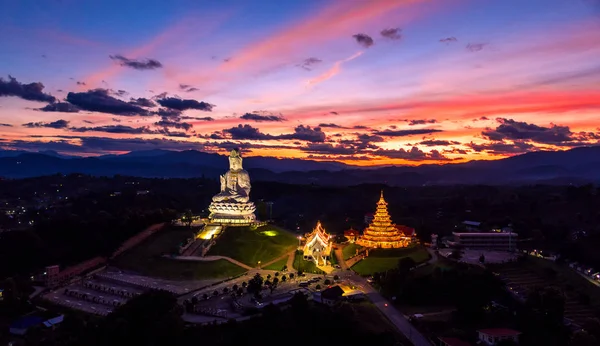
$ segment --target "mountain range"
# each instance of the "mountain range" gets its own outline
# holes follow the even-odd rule
[[[492,161],[472,161],[464,163],[433,164],[413,166],[361,167],[331,161],[327,162],[298,159],[282,159],[270,157],[246,157],[243,164],[255,181],[273,181],[289,183],[345,186],[366,183],[382,183],[399,186],[463,184],[492,184],[496,185],[541,183],[556,184],[600,183],[600,146],[578,147],[565,151],[546,151],[534,152]],[[216,178],[228,169],[227,156],[190,150],[181,152],[164,150],[136,151],[120,155],[108,155],[86,158],[62,155],[51,151],[40,152],[0,151],[0,176],[7,178],[22,178],[56,174],[80,173],[98,176],[126,175],[130,176],[172,178],[188,178],[202,176]]]

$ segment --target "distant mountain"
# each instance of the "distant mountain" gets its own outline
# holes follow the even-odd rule
[[[535,152],[493,161],[474,161],[456,164],[409,166],[392,166],[367,169],[336,162],[324,162],[296,159],[280,159],[269,157],[249,157],[244,159],[244,165],[254,181],[274,181],[297,184],[314,184],[344,186],[365,183],[382,183],[399,186],[465,184],[530,184],[535,183],[558,184],[577,184],[589,182],[600,183],[600,145],[591,147],[582,147],[560,152]],[[178,152],[162,150],[132,152],[121,155],[108,155],[92,158],[80,158],[64,156],[53,152],[38,153],[7,151],[0,151],[0,176],[11,178],[20,178],[61,173],[80,173],[101,176],[123,175],[147,177],[184,178],[203,176],[215,178],[226,171],[228,164],[226,156],[189,150]]]

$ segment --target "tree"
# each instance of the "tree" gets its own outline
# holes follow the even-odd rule
[[[330,285],[331,284],[331,280],[327,279],[325,280],[324,281],[325,286],[326,285]]]
[[[338,275],[334,275],[333,279],[336,281],[339,280],[339,276]]]
[[[318,283],[315,288],[318,290],[322,289],[321,288],[321,287]]]
[[[272,276],[270,275],[272,274],[267,274],[267,280],[270,280]]]
[[[203,296],[203,300],[207,300],[209,297],[207,293],[204,293]]]
[[[598,339],[592,335],[587,331],[583,330],[581,330],[574,333],[573,334],[570,340],[569,345],[570,346],[591,346],[598,345]]]
[[[239,287],[237,284],[235,284],[232,286],[232,290],[234,291],[237,291]]]
[[[411,271],[416,265],[416,263],[412,257],[402,257],[398,262],[398,268],[400,272],[400,273],[405,274]]]
[[[273,275],[276,277],[277,277],[281,274],[278,272],[277,272]]]
[[[262,288],[264,281],[263,277],[258,273],[256,273],[254,277],[250,280],[247,286],[247,289],[248,293],[255,294],[255,295],[259,293]]]
[[[219,292],[216,290],[213,291],[213,296],[215,296],[215,297],[219,295]]]
[[[479,258],[479,263],[484,264],[485,262],[485,258],[484,254],[481,254]]]
[[[228,287],[224,287],[222,291],[223,291],[224,295],[225,294],[229,292],[229,288]]]
[[[294,279],[294,273],[289,273],[289,276],[290,280]]]
[[[198,303],[198,299],[195,295],[193,298],[192,296],[191,303],[195,305],[196,304]]]
[[[102,345],[120,344],[131,345],[165,345],[178,344],[184,329],[184,324],[181,316],[183,312],[177,303],[177,299],[171,293],[164,291],[150,291],[132,299],[125,304],[117,308],[100,323],[96,331],[93,344]]]
[[[242,282],[242,287],[245,288],[247,287],[247,282],[245,281]]]
[[[275,279],[274,277],[272,281],[273,285],[274,285],[276,286],[279,282],[279,278],[275,277]]]
[[[282,275],[281,277],[281,281],[284,282],[286,282],[287,278],[287,276],[286,275]]]
[[[189,227],[191,227],[191,225],[193,222],[194,216],[191,210],[190,211],[189,209],[184,212],[183,219],[184,223]]]

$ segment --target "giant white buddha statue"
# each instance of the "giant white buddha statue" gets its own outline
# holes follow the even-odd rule
[[[252,222],[256,219],[254,214],[255,208],[254,204],[248,201],[251,187],[249,174],[242,166],[242,158],[239,151],[234,149],[230,152],[229,159],[229,165],[230,169],[225,174],[220,176],[220,181],[221,185],[220,192],[212,198],[212,202],[209,208],[210,214],[209,219],[213,222],[234,224]]]

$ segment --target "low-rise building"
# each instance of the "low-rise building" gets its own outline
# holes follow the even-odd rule
[[[518,344],[518,338],[521,332],[512,329],[504,328],[493,328],[491,329],[486,329],[478,330],[478,336],[479,340],[482,344],[491,346],[495,345],[501,341],[506,340],[510,340]]]
[[[471,343],[462,340],[457,338],[451,337],[439,337],[439,346],[471,346]]]
[[[449,246],[459,246],[466,249],[491,250],[496,251],[516,251],[516,245],[518,237],[518,234],[513,232],[453,232],[454,240],[448,243]]]
[[[331,306],[335,305],[336,304],[340,301],[342,296],[344,295],[344,290],[338,285],[328,288],[321,292],[320,297],[321,304],[322,303]]]

